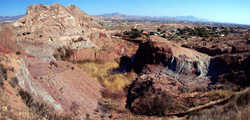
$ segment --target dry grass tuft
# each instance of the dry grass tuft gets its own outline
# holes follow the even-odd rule
[[[131,81],[135,79],[136,75],[134,72],[126,73],[117,73],[113,72],[113,70],[119,68],[119,64],[116,62],[96,62],[95,61],[91,62],[77,63],[77,65],[78,67],[88,69],[90,75],[97,80],[105,87],[107,87],[111,89],[112,90],[119,90],[123,89],[123,88],[131,83]]]
[[[228,90],[218,90],[214,91],[211,91],[206,93],[206,96],[209,97],[218,96],[222,98],[224,98],[230,96],[232,93],[232,91]]]
[[[192,117],[192,120],[229,120],[250,120],[250,98],[250,88],[247,89],[241,93],[237,95],[238,94],[233,94],[231,97],[231,98],[228,103],[224,106],[220,106],[215,107],[209,111],[206,111],[202,112],[199,114]]]

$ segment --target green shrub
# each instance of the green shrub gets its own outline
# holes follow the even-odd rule
[[[184,86],[181,86],[177,89],[182,93],[189,93],[190,91],[190,89]]]
[[[56,50],[58,51],[54,51],[56,52],[52,55],[58,60],[69,61],[71,56],[72,56],[74,52],[75,51],[69,48],[61,47]]]
[[[14,67],[13,67],[10,69],[13,73],[15,71]]]
[[[135,29],[131,29],[130,36],[130,38],[134,38],[141,37],[141,32],[139,30]]]
[[[18,79],[15,77],[14,78],[10,78],[12,79],[9,81],[10,86],[11,85],[14,89],[18,83]]]
[[[109,112],[117,109],[115,108],[118,106],[115,105],[113,100],[108,100],[110,99],[106,100],[102,100],[97,103],[101,106],[102,106],[102,107],[105,112]]]
[[[193,91],[198,92],[203,92],[207,91],[207,88],[205,87],[198,87]]]
[[[0,77],[0,85],[4,85],[4,82],[1,76]]]
[[[197,107],[198,105],[199,107],[199,103],[195,102],[193,102],[193,106]]]
[[[154,35],[155,33],[154,32],[150,32],[149,35]]]
[[[214,45],[212,46],[210,47],[212,48],[216,48],[218,46]]]
[[[28,107],[31,107],[31,103],[33,102],[33,98],[32,97],[28,92],[21,89],[19,92],[19,94],[24,102],[25,102]]]
[[[8,76],[7,72],[7,68],[5,68],[1,63],[0,66],[0,78],[1,76],[4,77],[5,80],[7,80]]]
[[[17,50],[16,55],[21,55],[21,53],[22,52],[18,51]]]

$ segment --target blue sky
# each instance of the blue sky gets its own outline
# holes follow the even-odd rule
[[[119,12],[125,14],[136,15],[159,16],[183,16],[192,15],[199,18],[202,18],[214,21],[225,22],[237,23],[242,24],[246,24],[250,25],[250,0],[0,0],[0,16],[10,16],[24,14],[26,13],[26,9],[28,5],[39,4],[41,3],[46,5],[50,5],[57,2],[65,6],[68,5],[75,5],[85,12],[90,15],[97,15],[106,13]]]

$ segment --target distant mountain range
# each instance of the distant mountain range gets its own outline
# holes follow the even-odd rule
[[[113,17],[122,18],[128,20],[135,20],[150,21],[192,21],[207,22],[211,22],[211,21],[204,19],[198,18],[190,15],[188,16],[178,16],[174,17],[166,16],[159,17],[145,16],[129,15],[122,14],[118,12],[114,12],[116,13],[110,13],[98,15],[94,15],[97,17]]]
[[[122,20],[137,21],[154,22],[174,22],[183,21],[200,22],[214,22],[208,20],[195,17],[190,15],[188,16],[178,16],[174,17],[166,16],[159,17],[147,16],[129,15],[122,14],[118,12],[114,12],[116,13],[110,13],[98,15],[91,16],[97,20],[98,22],[98,18],[109,18]],[[3,22],[16,20],[26,15],[24,13],[23,15],[11,16],[0,16],[0,22]]]
[[[179,20],[183,20],[194,21],[207,22],[211,22],[211,21],[204,19],[198,18],[190,15],[188,16],[176,16],[175,18]]]
[[[26,15],[24,13],[23,15],[11,16],[0,16],[0,22],[3,22],[16,20]]]
[[[157,21],[155,22],[166,21],[176,21],[176,19],[175,18],[167,17],[158,17],[144,16],[128,15],[123,14],[119,13],[115,12],[117,13],[111,13],[107,14],[97,15],[93,16],[97,21],[101,19],[112,20],[121,20],[136,21],[152,22]]]

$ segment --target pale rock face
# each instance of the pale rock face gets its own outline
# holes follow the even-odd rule
[[[28,32],[33,33],[33,36],[39,38],[41,34],[42,36],[43,37],[47,37],[52,36],[50,37],[55,37],[63,35],[68,35],[75,34],[80,32],[80,26],[72,15],[70,15],[69,11],[68,13],[64,7],[58,4],[55,4],[51,6],[47,6],[39,4],[37,5],[28,6],[27,10],[27,14],[22,21],[19,22],[23,23],[25,28],[24,29]]]
[[[35,98],[37,98],[41,96],[43,97],[43,100],[50,104],[52,104],[53,108],[60,113],[64,112],[63,111],[62,106],[51,97],[53,96],[49,95],[49,94],[44,88],[40,87],[38,83],[34,82],[32,81],[34,81],[28,69],[27,68],[25,63],[23,59],[20,59],[19,61],[22,66],[21,66],[19,71],[16,73],[17,79],[18,77],[20,87],[26,90],[35,95]]]
[[[77,7],[73,5],[68,6],[64,7],[58,3],[56,3],[50,6],[39,4],[28,6],[26,16],[23,17],[16,21],[12,24],[15,30],[12,39],[16,41],[18,45],[19,45],[28,53],[36,57],[41,58],[53,58],[52,54],[56,51],[57,48],[61,47],[65,47],[77,50],[88,48],[96,46],[93,41],[100,38],[99,34],[104,34],[107,39],[109,36],[105,29],[98,23],[92,20],[87,14],[82,11]],[[77,42],[78,38],[83,38],[83,41],[78,41]]]
[[[101,90],[103,89],[99,82],[91,77],[86,73],[79,68],[68,62],[60,61],[55,63],[59,66],[50,66],[49,62],[44,61],[36,58],[25,57],[19,59],[17,63],[21,64],[17,71],[16,76],[19,82],[18,83],[21,88],[31,94],[35,100],[41,103],[45,103],[53,108],[54,112],[61,115],[65,115],[65,113],[74,115],[74,114],[71,108],[73,103],[78,106],[77,110],[80,114],[76,117],[84,118],[88,114],[92,115],[96,112],[94,110],[99,109],[98,101],[101,97]],[[74,70],[71,69],[74,67]]]

